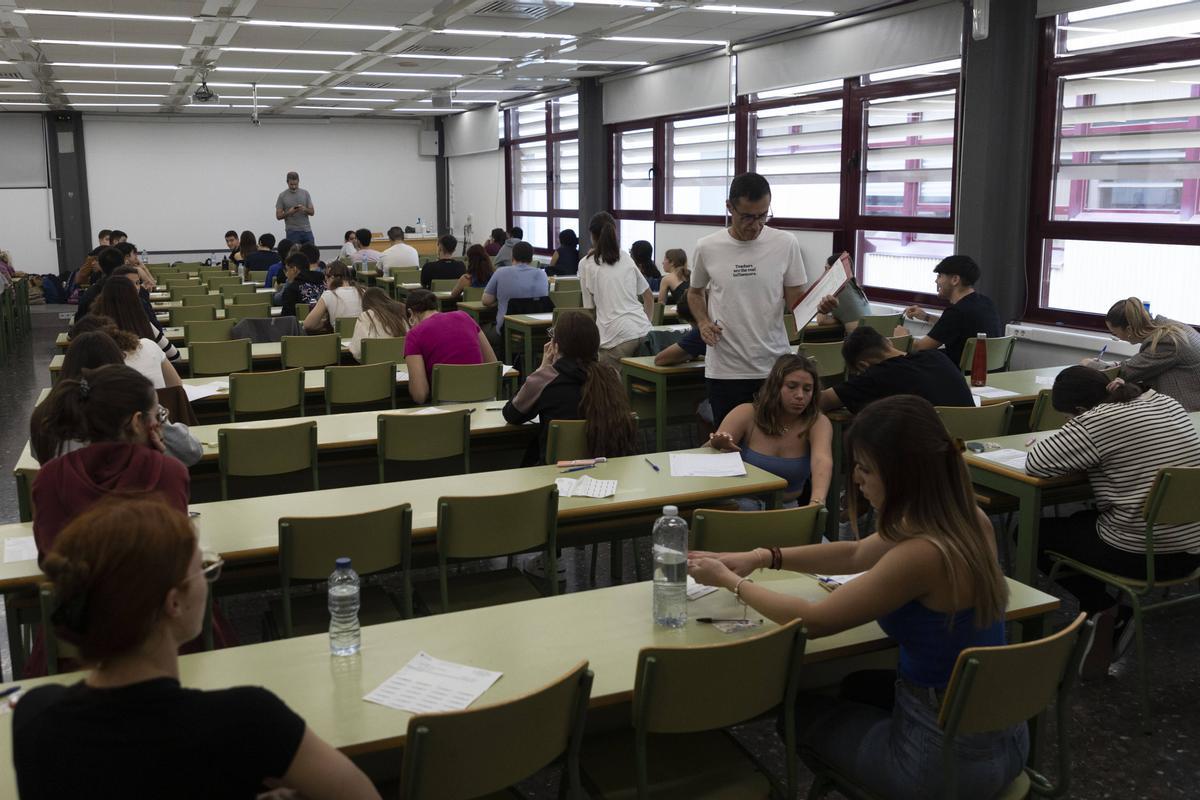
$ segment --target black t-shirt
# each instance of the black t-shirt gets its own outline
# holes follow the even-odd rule
[[[912,394],[922,397],[935,406],[972,406],[974,402],[965,378],[957,366],[936,351],[928,350],[887,359],[833,387],[834,391],[849,411],[856,414],[872,401],[899,394]]]
[[[280,257],[276,251],[272,250],[270,251],[259,251],[252,253],[246,257],[244,261],[247,271],[252,270],[257,271],[266,270],[272,265],[280,261]]]
[[[252,798],[261,791],[264,778],[280,778],[287,772],[304,736],[305,722],[272,693],[259,687],[240,687],[216,691],[184,690],[175,679],[161,678],[113,689],[93,689],[81,682],[70,686],[42,686],[29,691],[16,705],[13,721],[13,754],[19,792],[22,799],[92,797]]]
[[[546,271],[548,275],[574,275],[578,274],[579,254],[578,246],[574,247],[561,247],[556,250],[558,256],[557,263],[552,266],[547,266]]]
[[[947,308],[928,334],[932,338],[943,344],[945,353],[955,365],[959,364],[965,341],[981,332],[986,332],[989,337],[1003,336],[1004,332],[994,305],[990,299],[977,292],[972,292]]]
[[[429,289],[433,280],[456,280],[466,272],[465,264],[461,261],[452,259],[440,259],[440,260],[428,262],[421,267],[420,282],[424,288]]]

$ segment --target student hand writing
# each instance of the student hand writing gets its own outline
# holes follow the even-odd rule
[[[726,452],[740,452],[740,447],[734,442],[733,438],[729,433],[722,431],[718,431],[711,434],[707,444],[714,449],[720,450]]]
[[[740,577],[744,577],[756,570],[763,567],[765,550],[753,550],[749,551],[729,553],[725,552],[720,553],[704,551],[689,551],[688,556],[689,564],[707,559],[716,560]],[[769,565],[769,555],[765,556]]]
[[[707,346],[714,346],[718,344],[723,332],[722,328],[716,322],[707,322],[698,326],[702,338]]]

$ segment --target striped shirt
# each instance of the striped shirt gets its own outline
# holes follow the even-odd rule
[[[1127,403],[1103,403],[1067,421],[1060,430],[1038,442],[1027,451],[1026,472],[1040,478],[1087,472],[1100,513],[1096,528],[1103,541],[1119,550],[1141,553],[1145,551],[1143,508],[1158,469],[1169,466],[1200,467],[1200,435],[1187,413],[1175,399],[1151,389]],[[1155,553],[1189,552],[1200,553],[1200,522],[1181,525],[1159,525],[1154,530]]]

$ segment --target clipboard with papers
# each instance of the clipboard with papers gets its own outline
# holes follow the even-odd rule
[[[853,276],[849,255],[844,252],[835,265],[824,271],[822,277],[815,282],[793,308],[797,330],[801,330],[817,315],[822,299],[827,296],[836,295]]]

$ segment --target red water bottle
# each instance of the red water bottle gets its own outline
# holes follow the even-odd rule
[[[981,332],[977,334],[971,369],[971,385],[977,387],[986,386],[987,366],[987,334]]]

